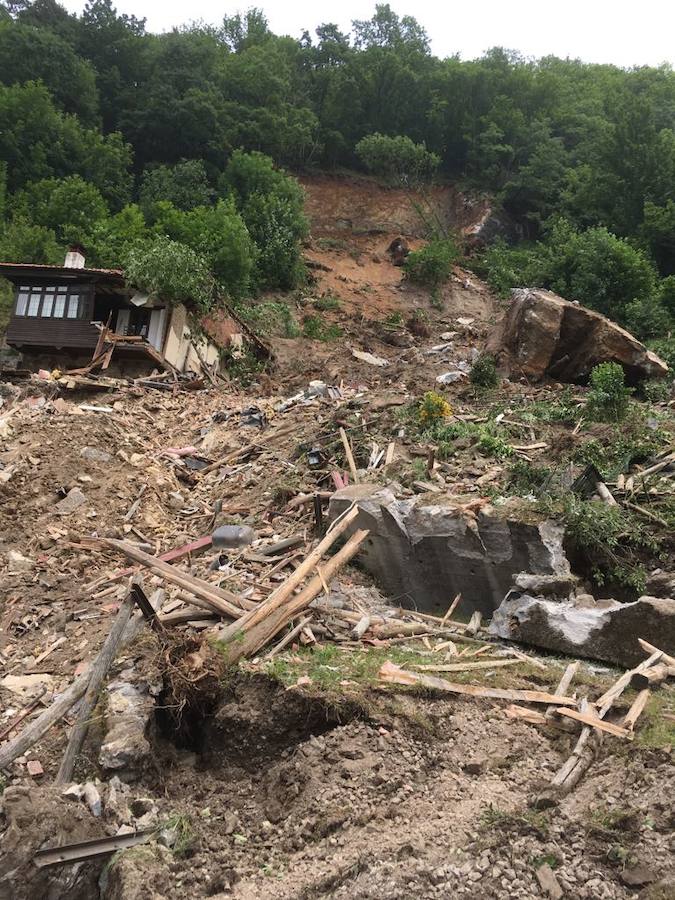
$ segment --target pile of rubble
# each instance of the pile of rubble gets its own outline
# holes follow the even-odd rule
[[[225,725],[243,714],[241,701],[227,694],[275,673],[274,704],[298,703],[309,731],[297,730],[302,755],[342,754],[344,780],[371,776],[372,749],[352,758],[339,737],[322,737],[329,721],[336,729],[347,706],[332,714],[320,703],[322,678],[349,698],[345,735],[364,729],[363,741],[386,743],[403,730],[351,697],[355,676],[371,663],[369,688],[379,700],[405,688],[436,698],[452,698],[457,715],[499,723],[496,728],[541,745],[550,738],[542,784],[530,792],[533,808],[561,805],[593,764],[603,739],[634,743],[658,688],[668,697],[675,670],[675,601],[667,572],[653,575],[649,594],[628,603],[593,596],[570,562],[563,526],[524,498],[495,496],[504,466],[475,454],[470,440],[448,461],[411,439],[400,411],[416,399],[402,373],[427,364],[430,383],[452,385],[455,422],[472,424],[488,420],[476,397],[463,394],[478,337],[470,319],[457,320],[459,330],[441,344],[407,350],[394,360],[356,349],[353,356],[372,376],[279,386],[262,376],[250,390],[201,389],[180,395],[169,379],[133,384],[87,378],[107,391],[91,403],[78,392],[94,385],[48,377],[4,389],[0,417],[0,486],[6,501],[0,514],[7,538],[1,641],[0,767],[9,778],[4,803],[6,854],[0,873],[2,888],[25,869],[20,842],[41,806],[30,797],[30,785],[43,785],[49,826],[59,802],[77,811],[68,830],[59,827],[58,847],[42,829],[27,842],[38,872],[69,871],[81,897],[94,890],[96,868],[71,866],[145,842],[153,848],[153,865],[171,866],[186,827],[179,815],[166,815],[151,790],[212,758]],[[672,478],[675,458],[671,450],[607,484],[591,471],[592,487],[607,502],[638,506],[627,479]],[[512,429],[508,452],[530,464],[555,451],[532,422],[507,409],[496,417]],[[227,749],[243,785],[247,753],[259,754],[263,772],[267,739],[280,746],[293,729],[278,721],[257,730],[245,750]],[[595,669],[557,660],[547,652],[613,663],[627,670],[596,685]],[[129,888],[124,861],[102,888],[106,897],[146,897],[139,885]],[[436,863],[430,883],[462,892],[462,865]],[[451,759],[448,776],[497,778],[491,765]],[[303,792],[282,766],[275,787],[290,807]],[[560,888],[555,873],[541,862],[531,880],[553,897]],[[559,336],[539,374],[569,355],[561,343],[569,312],[559,314]],[[531,299],[516,299],[509,329],[531,320]],[[506,398],[556,395],[510,382],[502,385]],[[249,838],[227,825],[227,853]],[[302,666],[328,649],[336,656],[305,673]],[[257,838],[266,849],[274,829],[266,817]],[[248,895],[261,891],[257,876],[247,868]],[[375,789],[389,791],[389,780],[375,768]],[[631,365],[659,366],[636,350]],[[219,879],[219,891],[235,891],[235,877]],[[523,363],[523,346],[503,340]],[[166,886],[167,896],[181,896],[182,884]],[[422,460],[426,476],[405,472]],[[508,897],[513,878],[493,894]],[[279,825],[291,845],[298,836]],[[163,773],[160,752],[172,760]]]

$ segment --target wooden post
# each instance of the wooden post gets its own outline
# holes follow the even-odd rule
[[[76,760],[87,734],[90,718],[98,700],[99,694],[109,668],[117,652],[124,632],[134,610],[135,606],[130,590],[119,610],[114,623],[92,667],[86,691],[78,712],[77,719],[72,731],[56,780],[56,784],[65,784],[71,781]]]
[[[342,441],[346,457],[354,484],[358,483],[358,476],[352,449],[347,435],[344,428],[340,427],[339,431],[340,437]]]

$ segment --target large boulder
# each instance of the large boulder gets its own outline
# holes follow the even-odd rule
[[[575,303],[570,302],[551,292],[538,289],[517,289],[512,292],[511,304],[503,318],[488,337],[486,351],[495,356],[500,366],[515,376],[524,376],[532,380],[539,380],[547,376],[563,382],[580,383],[587,381],[592,368],[601,362],[612,361],[621,364],[631,384],[647,378],[662,377],[668,373],[668,365],[624,329],[601,314]]]
[[[638,642],[638,638],[642,638],[668,653],[675,654],[675,600],[645,596],[632,603],[620,603],[614,600],[599,601],[595,604],[579,603],[572,600],[558,601],[514,591],[508,595],[494,614],[488,631],[495,636],[574,656],[601,660],[627,667],[635,666],[646,657]]]
[[[467,614],[477,609],[489,617],[498,606],[511,586],[514,574],[530,571],[535,574],[569,576],[569,564],[562,546],[564,528],[548,520],[538,521],[530,509],[525,512],[520,501],[508,502],[498,508],[487,506],[473,513],[455,498],[439,499],[437,495],[398,499],[392,489],[368,485],[353,485],[334,493],[330,503],[330,515],[333,520],[355,502],[360,512],[350,527],[352,531],[366,527],[371,533],[360,549],[358,560],[375,578],[387,594],[405,607],[436,614],[445,612],[456,593],[461,593],[463,600],[460,610]]]

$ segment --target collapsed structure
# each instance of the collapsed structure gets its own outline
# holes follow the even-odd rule
[[[67,254],[63,266],[0,263],[0,274],[14,286],[14,300],[6,334],[7,345],[21,353],[31,368],[67,368],[79,371],[108,368],[114,349],[115,365],[124,372],[143,373],[158,367],[170,372],[214,375],[220,373],[225,349],[240,353],[245,343],[252,344],[256,352],[267,352],[262,344],[234,312],[223,305],[213,315],[192,317],[185,305],[169,303],[160,296],[149,295],[129,286],[121,269],[86,268],[82,247],[72,247]]]

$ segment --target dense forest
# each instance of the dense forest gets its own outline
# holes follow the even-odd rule
[[[556,58],[530,60],[496,47],[476,61],[433,57],[425,31],[412,16],[399,16],[387,5],[378,5],[371,20],[355,21],[348,35],[329,23],[297,38],[272,34],[260,9],[226,17],[219,27],[194,23],[165,34],[149,34],[142,19],[118,14],[110,0],[89,0],[81,16],[70,14],[54,0],[4,0],[0,5],[0,211],[2,215],[0,254],[5,260],[45,262],[60,260],[64,244],[77,239],[89,249],[91,263],[128,265],[149,283],[170,259],[177,274],[193,270],[205,298],[216,287],[235,298],[266,288],[289,288],[303,276],[298,245],[306,231],[300,189],[283,171],[358,169],[401,181],[441,179],[493,196],[515,226],[519,245],[498,243],[473,264],[501,292],[524,280],[549,286],[606,312],[647,338],[664,338],[675,315],[675,75],[670,67],[625,69]],[[176,285],[177,293],[196,290],[192,283]]]

